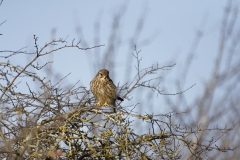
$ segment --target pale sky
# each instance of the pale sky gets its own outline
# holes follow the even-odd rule
[[[17,50],[28,45],[28,51],[33,51],[33,35],[39,36],[39,45],[43,45],[47,42],[51,41],[52,33],[52,29],[56,30],[55,38],[64,38],[68,36],[69,43],[74,38],[83,42],[87,42],[90,47],[95,45],[93,40],[95,36],[94,27],[96,21],[100,21],[100,43],[106,46],[98,49],[99,53],[90,53],[93,54],[100,54],[105,51],[109,44],[109,37],[112,25],[114,14],[124,12],[120,26],[121,42],[118,47],[117,54],[118,59],[115,70],[110,69],[110,75],[114,74],[113,82],[122,84],[126,83],[124,78],[125,72],[126,55],[130,54],[134,51],[128,50],[129,40],[133,35],[138,21],[141,17],[145,18],[142,31],[138,39],[134,40],[138,49],[141,49],[142,64],[144,68],[157,62],[162,65],[177,63],[175,67],[171,72],[175,80],[183,66],[186,58],[197,31],[205,26],[203,36],[197,50],[197,56],[195,56],[193,64],[183,88],[188,87],[195,83],[198,85],[187,93],[191,97],[200,93],[202,84],[207,78],[211,72],[212,64],[218,47],[220,26],[223,13],[227,0],[202,0],[196,1],[188,0],[176,1],[170,0],[166,1],[160,0],[150,1],[142,0],[122,1],[118,0],[96,1],[91,0],[85,1],[80,0],[76,1],[43,0],[39,1],[30,1],[24,0],[18,1],[8,0],[4,0],[0,8],[0,22],[6,21],[0,28],[0,33],[3,34],[0,38],[0,50]],[[89,52],[70,49],[66,49],[53,54],[54,68],[64,76],[71,72],[68,80],[73,83],[81,79],[81,84],[89,88],[89,82],[95,75],[97,71],[90,62],[86,56]],[[170,78],[168,92],[178,92],[174,85],[174,79]],[[21,57],[21,59],[13,59],[11,63],[25,64],[29,58]],[[83,35],[75,30],[80,26]],[[144,39],[152,39],[151,43],[145,43]]]

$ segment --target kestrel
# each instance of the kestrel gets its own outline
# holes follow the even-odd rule
[[[96,104],[97,106],[101,106],[101,105],[105,106],[112,105],[115,107],[115,102],[116,100],[120,100],[123,101],[123,99],[118,96],[117,93],[117,89],[113,82],[110,78],[109,75],[109,71],[105,69],[101,69],[93,79],[90,83],[90,87],[93,94],[98,101]]]

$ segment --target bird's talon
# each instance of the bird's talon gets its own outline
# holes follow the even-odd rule
[[[108,103],[106,102],[102,105],[107,106],[108,106]]]
[[[97,106],[101,106],[100,100],[99,103],[98,101],[95,105]]]

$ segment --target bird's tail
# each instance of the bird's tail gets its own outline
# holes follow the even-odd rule
[[[117,97],[117,101],[118,100],[124,101],[121,97]]]

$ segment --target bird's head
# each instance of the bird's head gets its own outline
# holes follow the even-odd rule
[[[109,78],[109,71],[105,69],[101,69],[101,71],[100,69],[97,75],[99,78],[104,79]]]

